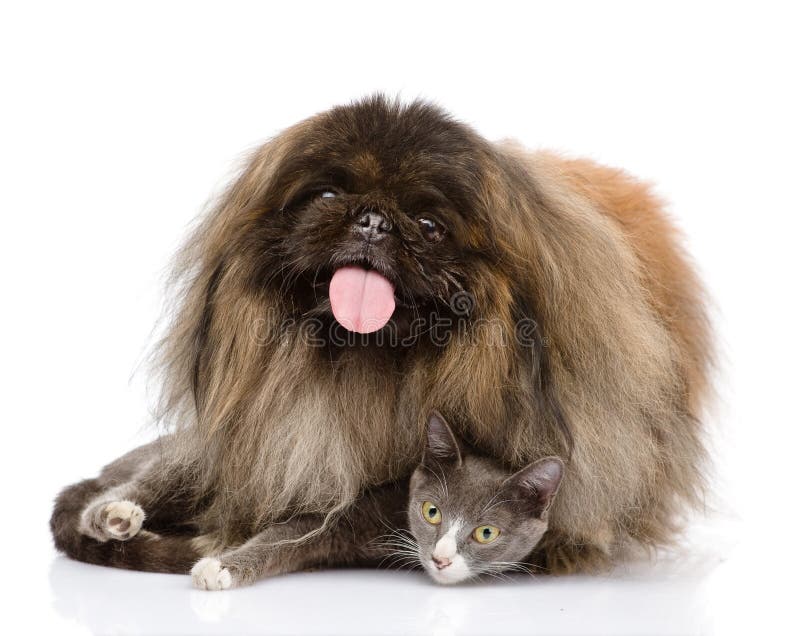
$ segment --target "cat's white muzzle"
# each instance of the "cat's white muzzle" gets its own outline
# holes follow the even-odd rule
[[[471,576],[470,570],[464,558],[459,554],[455,554],[450,560],[449,564],[443,567],[437,565],[433,559],[427,559],[424,563],[425,568],[428,573],[437,583],[444,584],[451,584],[458,583],[467,579]]]

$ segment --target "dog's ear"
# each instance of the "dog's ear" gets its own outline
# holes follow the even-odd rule
[[[428,465],[448,463],[454,463],[459,466],[462,461],[462,452],[461,445],[443,416],[438,411],[434,411],[429,414],[426,426],[426,443],[423,458],[423,464]]]
[[[507,478],[503,484],[503,489],[509,492],[510,497],[515,500],[524,502],[534,516],[540,517],[548,511],[559,489],[564,473],[564,464],[560,458],[554,456],[544,458],[530,464]]]

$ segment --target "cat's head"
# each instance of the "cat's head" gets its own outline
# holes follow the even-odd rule
[[[518,569],[524,560],[535,548],[548,526],[548,512],[560,485],[564,470],[563,462],[557,457],[545,457],[515,472],[507,471],[497,462],[471,452],[454,434],[442,416],[434,411],[427,422],[427,439],[423,460],[411,476],[409,506],[409,528],[415,540],[419,559],[425,569],[437,583],[456,583],[483,574]]]

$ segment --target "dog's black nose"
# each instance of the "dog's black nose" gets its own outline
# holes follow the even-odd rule
[[[366,211],[359,216],[355,224],[358,231],[367,238],[374,240],[381,238],[393,228],[392,223],[386,217],[379,213],[374,211]]]

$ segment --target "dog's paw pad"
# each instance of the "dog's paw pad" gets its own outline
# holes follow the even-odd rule
[[[107,504],[102,512],[105,519],[105,530],[110,538],[120,540],[126,540],[132,537],[138,533],[142,526],[145,516],[144,512],[141,507],[130,501],[115,501]]]
[[[191,571],[191,576],[194,587],[203,590],[222,590],[230,588],[232,584],[232,577],[230,572],[227,568],[223,567],[219,559],[209,557],[205,557],[195,564]]]

